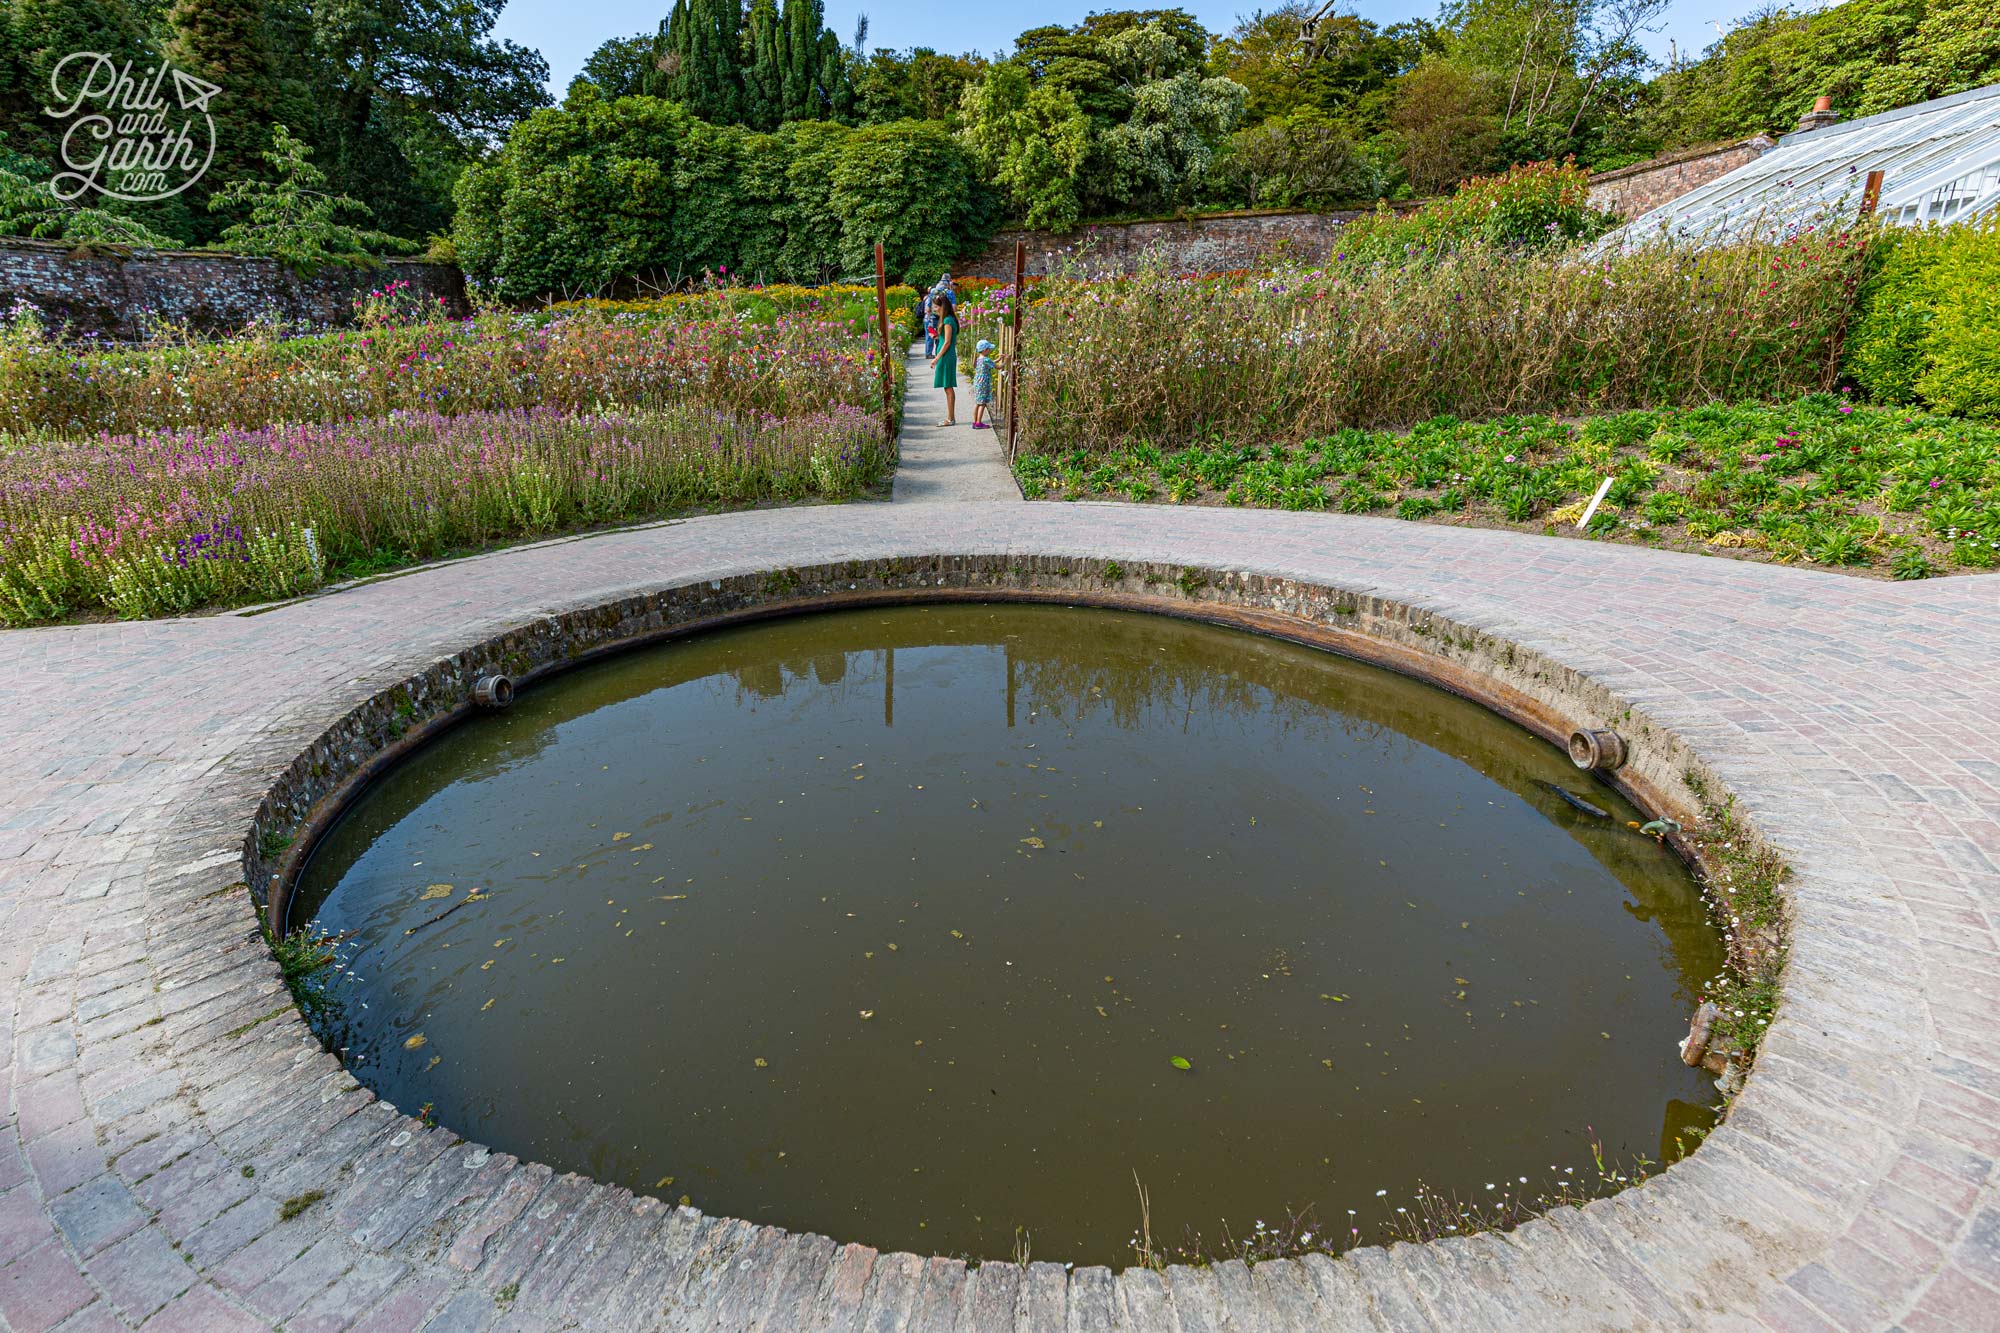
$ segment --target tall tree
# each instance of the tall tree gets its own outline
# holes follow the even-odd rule
[[[207,175],[217,183],[264,176],[269,168],[264,158],[271,145],[272,127],[280,116],[281,98],[277,61],[270,38],[269,18],[264,0],[177,0],[169,16],[173,35],[166,52],[176,68],[214,84],[222,91],[210,101],[210,114],[215,126],[215,153]]]
[[[772,130],[785,120],[784,83],[780,49],[781,18],[776,0],[752,0],[749,10],[747,38],[750,57],[744,76],[744,117],[746,123],[759,130]]]
[[[742,53],[742,13],[738,0],[677,0],[668,20],[666,45],[670,55],[671,70],[667,88],[668,96],[702,119],[721,124],[741,124],[743,112]]]
[[[825,25],[822,0],[785,0],[782,13],[782,35],[780,41],[780,55],[784,120],[822,119],[826,113],[819,94],[819,37]]]

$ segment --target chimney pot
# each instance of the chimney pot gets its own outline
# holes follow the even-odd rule
[[[1837,123],[1838,119],[1837,115],[1832,109],[1832,96],[1822,95],[1816,99],[1813,109],[1802,117],[1795,128],[1795,133],[1803,133],[1815,131],[1829,127]]]

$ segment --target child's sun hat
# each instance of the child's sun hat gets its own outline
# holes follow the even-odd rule
[[[995,344],[989,340],[982,339],[976,345],[976,351],[984,352],[994,350]]]

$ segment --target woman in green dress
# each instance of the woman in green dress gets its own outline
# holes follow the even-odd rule
[[[933,307],[938,316],[938,350],[931,360],[934,367],[934,387],[943,389],[947,408],[947,419],[936,424],[942,427],[955,425],[955,397],[957,358],[957,335],[959,328],[952,296],[946,293],[939,293],[933,297]]]

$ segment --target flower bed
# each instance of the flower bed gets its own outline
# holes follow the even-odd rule
[[[574,414],[551,407],[460,413],[403,410],[354,422],[108,437],[85,443],[46,443],[0,452],[0,624],[26,625],[94,611],[136,618],[295,595],[334,579],[506,541],[690,508],[854,495],[887,479],[894,463],[877,415],[839,404],[792,417],[735,415],[697,406]]]
[[[1633,411],[1572,422],[1531,415],[1473,424],[1442,416],[1404,434],[1347,429],[1294,444],[1207,442],[1172,450],[1141,442],[1104,452],[1081,449],[1025,455],[1016,464],[1024,491],[1030,499],[1110,497],[1360,513],[1571,532],[1604,478],[1613,483],[1587,529],[1591,536],[1845,568],[1870,569],[1905,578],[2000,567],[2000,424],[1853,404],[1836,395],[1814,393],[1787,404]]]
[[[783,303],[754,309],[727,288],[637,310],[574,308],[539,314],[487,313],[457,322],[424,310],[415,318],[382,318],[357,329],[300,337],[255,332],[216,341],[168,337],[137,347],[110,348],[69,339],[27,313],[0,327],[0,420],[17,439],[339,420],[409,409],[450,413],[550,406],[579,411],[686,404],[739,413],[810,414],[841,404],[872,411],[880,405],[878,342],[871,329],[859,331],[839,292],[820,299],[800,289]]]
[[[1055,279],[1036,285],[1025,326],[1020,415],[1030,449],[1104,451],[1142,440],[1167,447],[1207,438],[1298,441],[1348,427],[1408,426],[1446,412],[1466,417],[1538,412],[1569,414],[1704,402],[1785,398],[1820,386],[1834,364],[1864,246],[1843,234],[1828,234],[1693,253],[1657,247],[1589,262],[1572,252],[1534,259],[1477,244],[1407,262],[1286,269],[1256,280],[1180,277],[1156,270],[1108,283]]]

